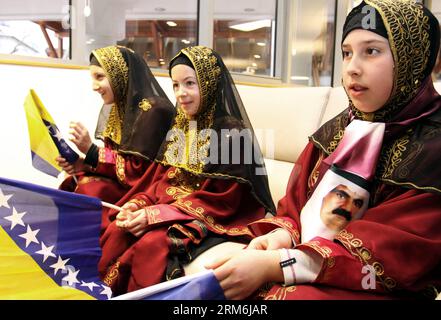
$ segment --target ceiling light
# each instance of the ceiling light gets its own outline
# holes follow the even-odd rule
[[[266,27],[271,27],[271,21],[270,19],[266,19],[264,20],[260,20],[232,25],[229,28],[235,29],[241,31],[247,32],[255,30]]]
[[[186,39],[182,39],[181,42],[185,44],[190,44],[190,41]]]
[[[89,17],[91,14],[90,0],[86,0],[86,2],[83,12],[85,17]]]
[[[167,21],[166,24],[171,27],[176,27],[177,25],[178,24],[173,21]]]
[[[256,44],[259,46],[263,47],[267,45],[266,44],[265,42],[257,42]]]
[[[254,58],[259,59],[261,58],[261,56],[257,54],[256,55],[255,53]]]
[[[292,75],[291,80],[306,81],[309,81],[310,78],[305,76],[293,76]]]

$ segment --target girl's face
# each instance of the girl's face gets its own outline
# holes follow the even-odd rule
[[[201,99],[200,92],[195,70],[188,66],[183,64],[178,64],[172,68],[171,75],[173,86],[174,93],[179,106],[183,111],[189,119],[193,119],[196,115],[199,109]]]
[[[373,32],[361,29],[357,29],[350,32],[345,39],[342,45],[343,59],[343,84],[345,89],[356,108],[365,113],[372,113],[383,107],[388,101],[392,93],[394,81],[394,62],[392,53],[387,39]]]
[[[114,99],[114,94],[109,81],[104,71],[101,67],[94,65],[90,65],[90,72],[92,80],[92,84],[93,90],[99,93],[105,104],[110,104],[114,103],[115,97]]]

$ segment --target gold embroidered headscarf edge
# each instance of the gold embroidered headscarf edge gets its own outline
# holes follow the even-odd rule
[[[110,112],[106,127],[103,133],[103,137],[109,138],[118,145],[121,143],[122,131],[122,123],[124,116],[125,101],[128,84],[128,75],[129,69],[118,46],[110,46],[102,48],[91,51],[105,72],[110,83],[115,97],[115,102]]]

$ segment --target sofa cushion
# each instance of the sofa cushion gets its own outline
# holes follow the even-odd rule
[[[441,81],[436,81],[438,82],[434,82],[434,86],[437,91],[437,92],[441,94]]]
[[[258,138],[260,146],[265,157],[282,161],[295,162],[300,153],[308,142],[308,136],[312,134],[319,126],[331,88],[327,87],[307,87],[303,88],[291,87],[283,87],[273,88],[263,87],[258,89],[248,86],[239,85],[238,89],[251,122]]]
[[[294,167],[294,163],[282,161],[271,159],[265,159],[265,163],[268,175],[269,186],[274,203],[277,208],[278,201],[285,195],[288,182],[291,172]]]
[[[348,107],[349,102],[345,91],[341,85],[340,87],[336,87],[331,90],[327,104],[321,121],[320,126],[325,123],[332,118]]]

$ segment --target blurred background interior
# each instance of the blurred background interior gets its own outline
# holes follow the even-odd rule
[[[342,24],[347,12],[361,1],[348,0],[147,0],[2,0],[0,10],[0,60],[45,61],[56,64],[87,66],[90,51],[99,47],[117,44],[124,45],[140,53],[157,75],[166,75],[168,63],[181,48],[197,44],[209,46],[219,52],[237,81],[281,85],[318,86],[331,86],[340,85],[340,44]],[[424,3],[441,19],[441,0],[429,0]],[[441,60],[433,76],[441,78]]]

